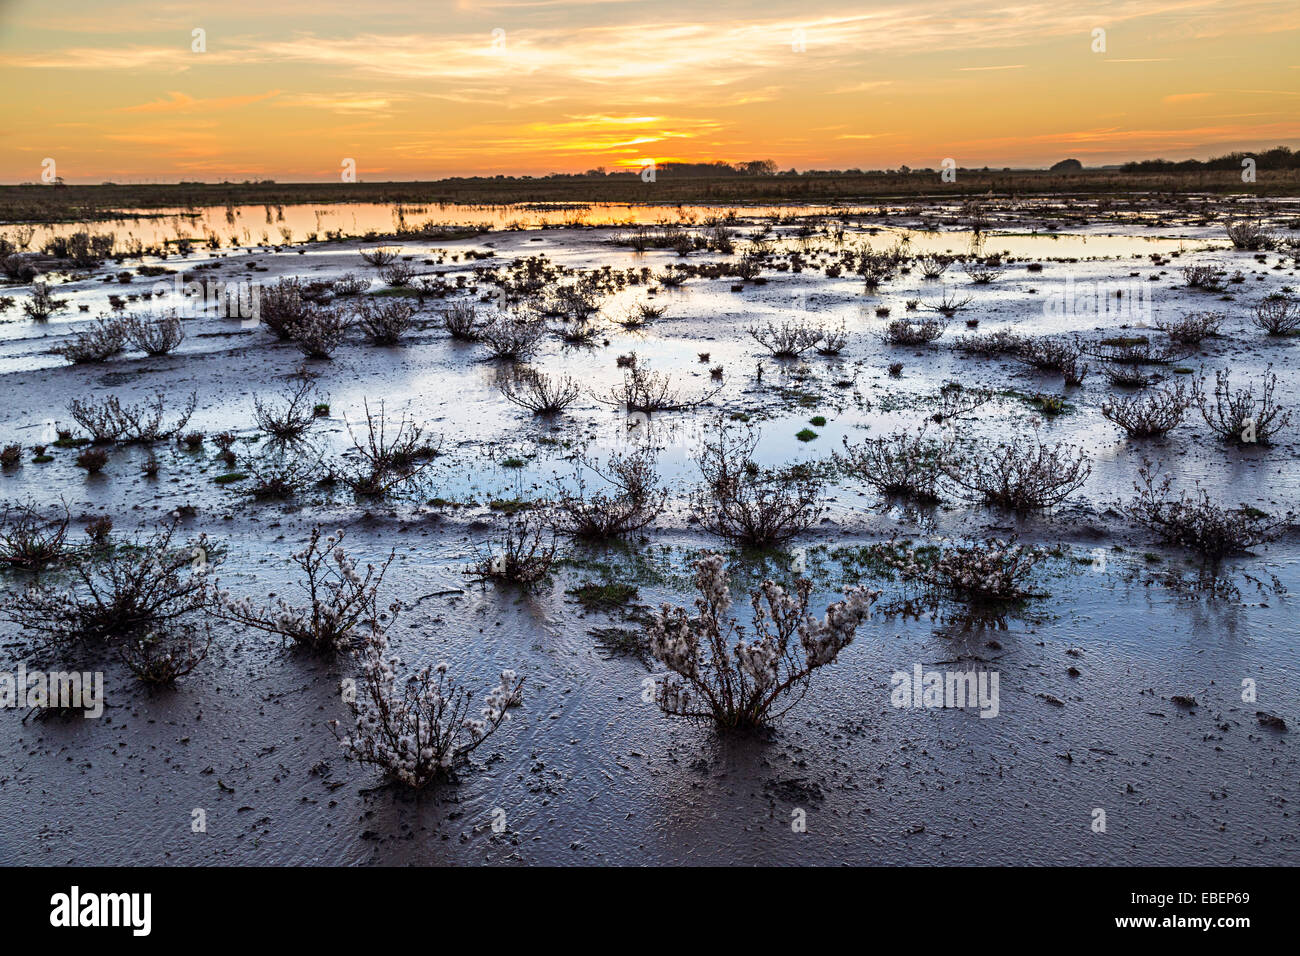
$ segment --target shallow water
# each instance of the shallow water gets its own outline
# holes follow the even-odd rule
[[[1300,465],[1294,427],[1274,448],[1227,449],[1193,416],[1162,441],[1128,442],[1099,412],[1114,391],[1097,372],[1066,394],[1072,410],[1048,420],[1018,397],[1062,385],[1011,360],[968,359],[943,346],[964,329],[959,320],[934,349],[894,349],[878,341],[877,307],[905,316],[906,300],[969,291],[980,331],[1117,333],[1122,319],[1044,314],[1043,298],[1066,283],[1149,282],[1152,319],[1210,307],[1224,311],[1226,335],[1187,357],[1186,366],[1255,381],[1272,364],[1284,403],[1300,392],[1296,341],[1267,341],[1247,323],[1258,297],[1297,281],[1293,267],[1210,246],[1212,230],[1186,226],[1167,239],[1190,250],[1170,260],[1033,255],[1043,272],[1016,261],[992,287],[973,288],[959,272],[930,283],[912,272],[865,296],[857,279],[773,272],[764,286],[695,279],[655,294],[669,313],[638,333],[608,323],[594,348],[572,348],[550,337],[531,364],[579,379],[587,392],[565,416],[547,424],[504,402],[493,384],[497,368],[479,347],[454,342],[434,326],[439,302],[419,313],[429,323],[400,348],[378,349],[350,340],[330,362],[307,362],[331,408],[316,437],[333,462],[346,452],[366,400],[408,415],[441,437],[442,453],[411,493],[371,504],[315,487],[288,503],[255,503],[205,448],[158,445],[159,478],[140,475],[145,448],[116,448],[103,475],[88,479],[65,449],[0,476],[4,502],[66,503],[78,521],[108,513],[123,534],[186,505],[185,532],[205,531],[228,546],[222,585],[259,598],[293,589],[286,559],[317,525],[346,528],[352,550],[371,561],[396,550],[389,592],[413,605],[392,632],[399,652],[412,661],[447,659],[478,693],[507,665],[527,676],[525,706],[454,784],[415,799],[380,788],[373,774],[344,762],[324,722],[347,717],[337,687],[353,666],[305,657],[255,635],[220,625],[214,655],[172,692],[146,692],[115,659],[104,660],[109,707],[103,720],[35,719],[0,711],[0,858],[7,862],[289,863],[520,862],[836,863],[1289,863],[1297,849],[1292,735],[1260,727],[1257,709],[1300,720],[1294,597],[1246,578],[1300,587],[1300,552],[1294,534],[1228,564],[1241,593],[1217,600],[1169,581],[1195,576],[1183,553],[1159,545],[1117,513],[1144,457],[1162,461],[1183,488],[1204,487],[1219,501],[1280,513],[1300,501]],[[957,427],[970,446],[1032,432],[1087,448],[1094,471],[1075,497],[1052,513],[1017,517],[950,499],[932,510],[902,507],[849,480],[828,487],[826,520],[776,554],[728,554],[736,585],[788,573],[791,548],[804,549],[819,611],[861,567],[854,549],[895,535],[925,542],[1010,534],[1063,550],[1042,572],[1043,598],[1005,619],[964,624],[959,608],[945,606],[938,619],[877,616],[769,739],[736,740],[662,716],[640,696],[651,667],[604,644],[605,629],[639,627],[621,611],[585,611],[567,591],[588,580],[634,583],[637,604],[690,603],[689,560],[718,543],[689,522],[684,500],[699,477],[693,455],[715,416],[748,416],[762,432],[756,458],[765,465],[824,459],[841,444],[924,423],[945,380],[1005,392]],[[28,447],[42,441],[74,397],[200,394],[192,428],[252,435],[252,396],[276,394],[303,358],[263,330],[207,313],[191,320],[179,353],[156,360],[129,353],[98,366],[70,366],[45,350],[108,305],[102,272],[58,285],[56,292],[90,308],[42,325],[11,317],[0,352],[0,436]],[[584,446],[598,459],[637,440],[650,431],[671,506],[651,530],[618,547],[571,546],[553,583],[534,594],[479,584],[465,571],[488,551],[502,520],[490,501],[538,496],[572,475],[574,453]],[[664,268],[679,257],[612,246],[604,229],[496,233],[454,242],[402,244],[418,264],[436,247],[495,251],[499,261],[540,253],[567,267]],[[997,669],[1002,681],[1000,716],[890,706],[890,676],[916,665]],[[631,352],[693,392],[712,388],[709,367],[724,367],[724,387],[706,408],[636,420],[594,398],[622,380],[614,357]],[[217,276],[238,277],[255,260],[265,282],[289,274],[321,279],[364,270],[351,241],[280,252],[228,253]],[[808,315],[851,332],[844,354],[778,363],[744,333],[751,322]],[[1179,267],[1214,260],[1247,276],[1228,301],[1181,288]],[[32,656],[30,640],[7,622],[0,629],[11,666]],[[1111,226],[1125,242],[1147,244],[1140,227]],[[192,809],[208,810],[208,833],[191,833]],[[1258,681],[1258,703],[1240,699],[1244,678]],[[1091,830],[1095,808],[1108,811],[1108,833]],[[794,810],[807,812],[807,833],[790,830]],[[493,811],[506,811],[507,832],[492,832]],[[1173,695],[1195,696],[1197,708],[1174,705]]]

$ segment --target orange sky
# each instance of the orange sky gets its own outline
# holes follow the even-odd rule
[[[481,3],[312,0],[141,3],[0,1],[0,85],[8,92],[0,135],[0,182],[38,181],[47,157],[67,182],[247,179],[337,180],[345,157],[355,160],[358,179],[375,181],[616,168],[653,161],[774,159],[781,168],[936,167],[949,156],[961,166],[1042,166],[1071,155],[1090,165],[1153,157],[1182,158],[1300,143],[1300,5],[1292,0],[1146,0],[1120,3],[862,2],[676,2],[672,0],[508,0]],[[1105,51],[1095,52],[1094,30],[1104,30]]]

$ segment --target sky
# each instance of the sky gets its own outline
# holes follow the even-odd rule
[[[55,0],[0,0],[0,182],[39,181],[45,167],[70,183],[244,180],[337,181],[349,159],[361,181],[639,169],[649,162],[774,160],[780,169],[936,168],[949,157],[962,167],[1041,167],[1071,156],[1094,166],[1146,158],[1181,159],[1300,143],[1300,4],[1292,0],[1152,0],[1041,3],[932,0],[893,2],[678,0],[407,0],[234,0],[162,3]]]

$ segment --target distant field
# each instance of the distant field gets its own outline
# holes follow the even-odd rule
[[[177,208],[221,205],[368,202],[413,204],[458,203],[501,205],[535,202],[641,202],[645,203],[878,201],[987,195],[1010,196],[1231,193],[1273,197],[1300,196],[1300,170],[1259,170],[1257,183],[1243,183],[1238,172],[1227,170],[1178,173],[1128,173],[1116,171],[1086,171],[1078,173],[959,171],[955,183],[942,183],[937,172],[875,173],[856,175],[800,175],[691,177],[661,172],[656,182],[646,184],[637,177],[565,177],[530,179],[451,179],[426,182],[352,183],[252,183],[64,186],[34,185],[0,186],[0,222],[59,222],[119,218],[111,210]]]

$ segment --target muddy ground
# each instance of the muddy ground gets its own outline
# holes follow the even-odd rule
[[[1294,531],[1219,570],[1231,588],[1209,593],[1189,556],[1161,546],[1119,514],[1144,457],[1161,462],[1186,487],[1279,516],[1300,502],[1299,421],[1272,447],[1227,448],[1194,413],[1164,440],[1130,441],[1098,411],[1113,388],[1097,373],[1066,393],[1067,413],[1047,418],[1026,399],[1062,384],[1015,361],[965,357],[948,346],[978,317],[978,332],[1152,334],[1142,322],[1043,316],[1043,300],[1066,282],[1149,282],[1155,319],[1209,309],[1226,313],[1225,332],[1162,372],[1192,378],[1227,367],[1236,384],[1257,383],[1271,365],[1283,404],[1297,405],[1297,338],[1269,339],[1248,324],[1256,301],[1297,283],[1293,259],[1230,249],[1221,226],[1169,209],[1160,227],[1104,215],[1049,236],[1029,203],[984,235],[984,253],[1010,250],[1006,275],[984,288],[953,268],[938,282],[901,274],[868,294],[857,277],[765,270],[765,285],[701,278],[654,293],[668,314],[637,333],[611,324],[588,349],[549,339],[532,364],[601,391],[622,379],[614,358],[628,352],[703,394],[721,364],[726,384],[706,406],[651,421],[672,503],[652,529],[619,546],[565,546],[565,564],[534,594],[467,576],[505,519],[489,503],[537,498],[572,474],[571,455],[584,443],[597,455],[633,442],[623,413],[586,395],[558,421],[543,424],[501,399],[484,349],[450,340],[434,320],[449,301],[473,301],[488,288],[422,304],[423,326],[402,347],[374,348],[354,337],[328,361],[310,361],[260,328],[209,314],[190,320],[179,352],[152,360],[132,351],[100,365],[70,366],[48,349],[108,306],[107,295],[151,288],[154,278],[107,285],[102,278],[136,263],[52,278],[69,309],[41,325],[10,309],[0,332],[0,441],[43,444],[73,398],[199,395],[191,428],[253,437],[252,396],[275,394],[306,363],[331,411],[317,429],[332,461],[345,452],[366,398],[424,423],[442,447],[419,487],[381,504],[356,502],[343,489],[312,489],[289,503],[254,502],[205,447],[156,446],[159,476],[143,477],[144,448],[115,449],[103,474],[88,478],[65,448],[0,476],[5,503],[67,504],[77,527],[104,513],[125,536],[184,508],[183,530],[223,542],[222,585],[257,597],[291,590],[289,559],[317,524],[345,528],[352,547],[374,561],[395,550],[387,592],[409,604],[392,637],[409,661],[446,659],[469,685],[486,692],[503,666],[526,676],[525,705],[452,782],[412,797],[344,759],[325,722],[347,717],[338,684],[356,670],[348,660],[320,660],[221,623],[210,658],[171,690],[148,690],[114,659],[103,660],[107,705],[102,719],[0,713],[0,860],[10,863],[340,864],[491,863],[1279,864],[1295,861],[1300,828],[1294,730],[1300,717],[1296,590],[1300,539]],[[761,429],[764,464],[822,460],[849,441],[922,423],[948,380],[1000,393],[960,427],[963,442],[994,441],[1037,428],[1045,440],[1083,444],[1093,459],[1088,483],[1053,512],[1020,517],[951,500],[931,510],[903,507],[848,479],[829,486],[827,518],[791,545],[805,550],[819,611],[861,567],[854,548],[896,535],[926,541],[1011,533],[1056,551],[1039,575],[1045,596],[998,620],[967,621],[957,606],[918,619],[877,616],[770,735],[736,739],[664,716],[641,696],[653,664],[629,650],[648,606],[689,602],[688,562],[700,549],[723,546],[690,523],[685,505],[700,435],[717,414],[746,416]],[[421,272],[450,274],[534,254],[571,268],[639,268],[719,260],[717,253],[634,252],[610,242],[618,228],[491,232],[455,242],[397,242]],[[219,279],[375,275],[351,242],[193,254],[183,264]],[[1000,713],[892,707],[889,676],[913,669],[995,669],[1001,676]],[[853,333],[842,356],[781,364],[744,333],[752,322],[806,314]],[[891,348],[872,335],[911,298],[933,299],[942,285],[974,299],[935,347]],[[586,608],[571,591],[589,581],[633,584],[636,596],[622,608]],[[1244,277],[1218,294],[1185,289],[1181,267],[1210,261]],[[854,216],[846,241],[886,249],[910,223]],[[787,554],[731,555],[737,586],[788,570]],[[972,236],[957,226],[911,235],[912,249],[965,251]],[[0,628],[8,671],[33,658],[30,638],[10,622]],[[780,251],[799,247],[795,219],[775,228]],[[817,415],[827,420],[810,442],[793,437]],[[606,305],[608,316],[646,292],[639,286]],[[1291,730],[1261,726],[1257,711],[1282,716]],[[494,252],[492,260],[451,260],[469,249]],[[1258,702],[1242,701],[1242,680],[1256,681]],[[192,832],[195,809],[206,811],[206,833]],[[18,590],[28,579],[8,572],[0,584]],[[0,289],[22,301],[31,287]]]

